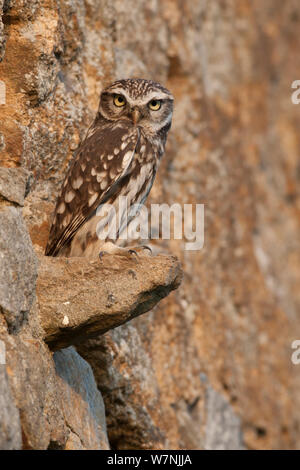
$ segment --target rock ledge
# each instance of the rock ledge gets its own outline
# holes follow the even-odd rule
[[[128,260],[118,256],[107,255],[101,260],[90,260],[82,258],[55,258],[39,256],[40,264],[37,285],[37,295],[42,326],[45,331],[45,339],[51,350],[58,350],[103,333],[124,323],[139,315],[148,311],[163,298],[179,286],[182,279],[182,271],[179,262],[176,257],[164,255],[152,256],[143,255],[136,259]]]

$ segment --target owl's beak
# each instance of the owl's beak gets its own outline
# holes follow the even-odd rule
[[[134,108],[131,114],[132,116],[132,120],[134,125],[135,125],[140,121],[141,115],[140,111],[136,108]]]

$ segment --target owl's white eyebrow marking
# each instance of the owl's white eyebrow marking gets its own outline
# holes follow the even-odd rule
[[[93,204],[96,200],[98,196],[98,195],[99,194],[95,193],[89,198],[88,205],[89,203],[89,207],[93,205]]]
[[[121,87],[117,86],[114,88],[115,87],[110,87],[108,91],[108,93],[119,94],[120,94],[126,97],[127,96],[129,95],[127,94],[125,89]]]
[[[74,199],[75,195],[74,191],[70,190],[70,191],[66,193],[65,197],[65,201],[68,203],[69,203]]]
[[[166,99],[173,100],[173,97],[170,95],[166,93],[158,91],[154,91],[150,93],[141,98],[137,98],[136,100],[132,98],[131,100],[136,102],[138,104],[144,104],[154,99],[158,100],[162,100]]]
[[[58,207],[56,212],[59,214],[60,214],[64,213],[65,209],[65,203],[63,202],[62,201]]]
[[[142,97],[138,98],[132,97],[127,91],[127,90],[121,87],[115,87],[117,88],[112,88],[108,91],[110,92],[123,95],[130,104],[135,104],[140,105],[145,104],[154,99],[160,100],[167,99],[173,100],[173,96],[170,94],[157,90],[147,93]]]
[[[71,185],[72,184],[73,189],[79,189],[80,187],[83,183],[83,179],[80,175],[78,178],[73,181],[72,181]]]

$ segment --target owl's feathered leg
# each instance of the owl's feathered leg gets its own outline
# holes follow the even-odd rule
[[[131,257],[134,256],[138,257],[141,252],[145,253],[145,251],[149,251],[152,255],[152,251],[150,247],[145,245],[141,246],[127,247],[121,247],[111,242],[107,242],[102,245],[100,253],[99,251],[99,255],[100,261],[104,255],[107,254],[112,254],[122,256],[129,258],[133,258]]]

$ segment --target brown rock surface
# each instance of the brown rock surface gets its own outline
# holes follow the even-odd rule
[[[72,347],[56,352],[54,356],[55,367],[58,378],[58,385],[62,399],[61,404],[66,423],[71,432],[68,437],[66,444],[66,450],[76,449],[78,445],[73,443],[79,441],[81,449],[96,449],[105,450],[109,449],[109,445],[106,432],[105,410],[103,400],[101,395],[97,388],[93,374],[90,365],[80,357]]]
[[[151,195],[151,202],[205,203],[205,247],[199,252],[184,251],[184,241],[157,241],[157,250],[170,251],[181,260],[185,274],[182,287],[149,313],[80,346],[79,351],[90,363],[105,401],[109,441],[114,448],[295,448],[300,446],[299,366],[291,364],[291,341],[300,337],[299,319],[300,303],[300,196],[299,191],[300,107],[291,103],[291,82],[300,78],[299,33],[300,9],[298,0],[188,1],[171,0],[153,1],[61,0],[59,4],[55,0],[0,1],[0,58],[0,79],[6,81],[7,105],[0,105],[0,161],[6,167],[20,166],[33,172],[35,179],[22,211],[34,245],[45,246],[53,204],[72,153],[85,133],[96,110],[100,88],[115,77],[142,76],[160,80],[172,90],[176,103],[173,127],[164,159]],[[46,394],[46,409],[41,406],[45,397],[38,383],[56,383],[51,355],[43,343],[35,309],[22,315],[20,290],[9,322],[20,321],[21,333],[8,335],[5,322],[0,323],[0,331],[8,344],[8,358],[13,366],[8,375],[25,434],[24,445],[35,447],[84,448],[84,437],[68,429],[62,410],[56,403],[54,385]],[[37,356],[35,343],[26,343],[36,337],[43,354]],[[18,232],[26,247],[22,256],[29,252],[30,243]],[[11,290],[21,285],[19,278]],[[26,394],[20,393],[26,383]]]
[[[37,273],[37,266],[36,259],[28,233],[20,212],[16,207],[0,207],[0,250],[1,254],[0,275],[0,311],[6,321],[10,331],[16,331],[22,324],[28,315],[35,297],[35,288]]]
[[[7,376],[5,365],[0,364],[0,448],[3,450],[11,450],[20,448],[22,443],[20,422],[18,410],[13,401],[12,395]]]
[[[60,258],[40,257],[40,263],[37,287],[37,294],[41,324],[45,332],[45,341],[52,350],[60,349],[101,334],[126,322],[139,315],[148,311],[170,292],[178,287],[182,278],[182,273],[178,261],[173,257],[164,255],[153,257],[145,255],[135,259],[123,259],[119,256],[104,256],[102,260],[88,260],[80,258]]]
[[[0,167],[0,200],[6,202],[4,201],[15,203],[18,205],[23,206],[24,204],[24,198],[29,189],[30,173],[26,170],[22,168],[6,168]]]
[[[81,445],[81,449],[104,449],[108,448],[103,400],[96,386],[90,366],[71,348],[57,352],[53,358],[46,345],[38,338],[31,335],[32,325],[16,337],[2,333],[0,339],[6,344],[7,358],[7,363],[6,367],[15,404],[19,414],[21,427],[18,432],[22,431],[23,443],[18,442],[16,432],[15,444],[13,448],[34,449],[69,449],[76,438]]]

